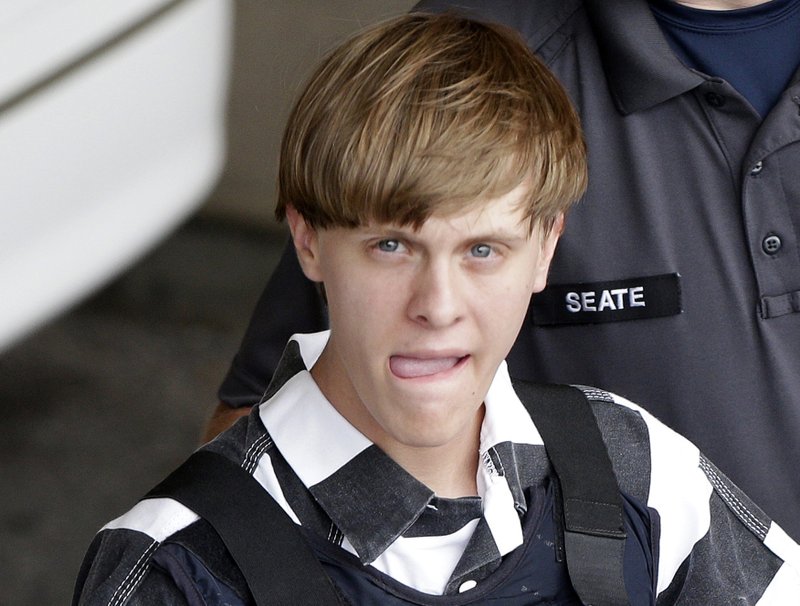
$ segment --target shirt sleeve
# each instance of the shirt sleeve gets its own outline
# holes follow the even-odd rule
[[[658,511],[660,522],[657,591],[657,604],[691,605],[720,604],[800,604],[800,547],[749,498],[691,443],[639,407],[615,395],[618,403],[638,410],[648,427],[650,446],[650,481],[648,506]]]
[[[181,545],[174,543],[162,544],[132,529],[102,530],[95,539],[86,556],[75,586],[74,606],[150,606],[156,604],[167,604],[177,606],[252,606],[251,596],[241,597],[233,587],[216,577],[200,558]],[[244,582],[239,590],[247,590]]]

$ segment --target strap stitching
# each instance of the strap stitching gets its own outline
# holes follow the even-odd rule
[[[711,482],[715,490],[723,500],[727,504],[749,529],[763,541],[765,538],[769,528],[754,515],[750,510],[728,487],[705,458],[700,456],[700,467]]]
[[[609,403],[615,403],[613,396],[609,392],[597,388],[578,385],[573,386],[583,392],[584,395],[588,400]]]
[[[242,467],[247,470],[250,467],[253,454],[268,437],[266,433],[259,436],[250,446],[246,452],[243,460]]]
[[[128,589],[123,596],[121,594],[120,604],[124,604],[132,594],[139,583],[143,578],[147,571],[147,566],[142,565],[134,578],[131,579],[130,585]]]
[[[257,439],[256,439],[246,453],[242,466],[245,470],[252,475],[255,471],[259,460],[263,453],[271,447],[273,443],[269,434],[264,434]]]
[[[160,543],[154,539],[145,550],[123,580],[114,593],[108,603],[109,606],[121,605],[127,600],[133,590],[141,579],[145,570],[147,561]],[[124,589],[123,593],[119,592]]]

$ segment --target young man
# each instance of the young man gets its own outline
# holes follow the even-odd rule
[[[476,18],[507,24],[518,31],[567,89],[582,119],[589,155],[589,189],[570,216],[552,264],[548,288],[536,298],[507,361],[515,376],[526,380],[600,385],[641,403],[657,417],[694,442],[796,539],[800,540],[800,349],[800,167],[800,0],[508,0],[424,0],[423,10],[456,10]],[[313,332],[326,327],[324,306],[288,251],[265,291],[220,393],[222,417],[240,415],[260,399],[288,337],[294,332]]]
[[[277,216],[287,218],[299,262],[308,278],[325,287],[331,331],[292,338],[260,407],[202,450],[221,455],[249,474],[297,526],[342,600],[354,604],[580,604],[580,597],[600,595],[599,604],[787,604],[800,598],[797,546],[688,442],[633,404],[600,390],[533,386],[511,381],[504,360],[526,315],[530,298],[542,290],[566,211],[585,189],[585,152],[577,118],[561,86],[520,41],[503,29],[451,16],[407,16],[363,32],[341,46],[319,67],[291,115],[282,147]],[[75,589],[77,604],[248,604],[265,577],[268,593],[276,561],[258,561],[255,583],[229,542],[189,508],[159,491],[97,534]],[[570,447],[564,460],[551,428],[571,425],[571,405],[558,394],[576,394],[590,423],[576,436],[560,435]],[[599,507],[586,487],[607,468],[614,495]],[[233,489],[224,511],[232,520],[245,516]],[[188,486],[210,497],[226,490],[222,482]],[[611,510],[612,527],[600,520]],[[267,533],[255,542],[278,541]],[[571,473],[578,470],[577,494]]]

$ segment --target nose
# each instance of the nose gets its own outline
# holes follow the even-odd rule
[[[439,328],[446,327],[457,322],[462,318],[464,311],[464,289],[456,269],[452,268],[446,261],[426,263],[418,272],[413,282],[408,307],[408,316],[415,322],[431,328]]]

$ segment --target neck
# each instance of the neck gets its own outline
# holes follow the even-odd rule
[[[412,437],[407,440],[400,439],[385,431],[363,404],[351,384],[346,381],[333,381],[330,377],[342,377],[346,374],[336,363],[327,346],[310,371],[319,389],[335,409],[351,424],[417,480],[424,484],[439,496],[452,498],[477,495],[476,479],[478,466],[480,435],[485,407],[480,405],[465,426],[446,442],[430,445],[415,444]],[[409,436],[413,435],[413,430],[406,429],[405,434]]]
[[[748,8],[771,1],[772,0],[674,0],[679,4],[692,8],[707,10],[723,11]]]
[[[436,493],[438,497],[453,498],[478,495],[476,480],[478,467],[480,434],[484,413],[483,405],[472,421],[471,426],[462,434],[463,438],[445,445],[433,447],[410,447],[394,443],[385,445],[375,442],[389,456],[409,473]]]

